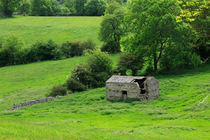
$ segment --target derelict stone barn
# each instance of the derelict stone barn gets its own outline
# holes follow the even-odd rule
[[[113,76],[107,80],[106,83],[106,95],[108,100],[124,100],[128,98],[135,98],[141,100],[149,100],[157,98],[159,95],[159,82],[153,77],[146,77],[128,76]]]

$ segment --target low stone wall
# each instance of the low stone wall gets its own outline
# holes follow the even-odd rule
[[[61,96],[57,96],[55,97],[47,97],[42,99],[29,101],[18,104],[14,104],[12,108],[11,109],[11,110],[15,110],[23,107],[30,106],[35,105],[33,104],[38,104],[51,101]]]

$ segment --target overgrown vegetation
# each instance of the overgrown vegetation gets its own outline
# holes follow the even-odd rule
[[[12,16],[15,11],[17,15],[18,14],[27,15],[38,16],[67,16],[71,15],[82,16],[99,16],[103,15],[106,7],[107,3],[110,3],[106,0],[0,0],[0,9],[4,16],[8,17]]]
[[[116,73],[120,73],[122,75],[126,75],[126,73],[129,69],[130,70],[132,71],[132,75],[134,76],[137,75],[137,71],[143,68],[144,60],[142,56],[140,55],[129,54],[123,53],[122,55],[121,53],[120,59],[117,65]]]
[[[25,65],[0,68],[0,117],[0,122],[1,132],[0,139],[24,139],[59,139],[63,137],[71,139],[107,139],[111,140],[122,139],[161,139],[171,139],[172,137],[178,139],[196,139],[209,140],[209,117],[210,111],[209,107],[210,101],[209,90],[210,86],[210,65],[205,64],[198,68],[191,70],[180,69],[178,74],[162,75],[155,77],[159,80],[160,86],[160,97],[156,100],[140,102],[139,101],[125,102],[111,102],[106,100],[106,92],[105,88],[99,88],[77,93],[57,99],[53,101],[24,108],[14,111],[8,110],[15,104],[36,99],[40,99],[50,92],[50,88],[55,85],[65,82],[66,76],[77,64],[85,61],[88,57],[82,56],[56,61],[49,61]],[[115,63],[119,60],[119,55],[112,55],[112,58]]]
[[[77,41],[73,42],[66,42],[61,45],[61,46],[55,43],[54,41],[50,40],[47,42],[39,41],[34,44],[33,44],[31,48],[25,48],[23,42],[18,36],[14,35],[10,35],[3,40],[0,46],[0,66],[14,65],[17,64],[24,64],[28,63],[33,62],[48,60],[52,60],[66,58],[83,55],[86,51],[95,49],[95,44],[90,40],[88,40],[84,42]]]
[[[50,94],[48,96],[56,97],[57,96],[63,96],[67,94],[67,90],[65,86],[66,85],[58,85],[54,86],[51,90]]]
[[[79,65],[74,69],[72,70],[72,74],[70,78],[67,81],[67,85],[68,89],[74,92],[77,91],[83,91],[87,89],[88,88],[93,88],[102,87],[105,85],[105,81],[111,76],[112,72],[112,62],[108,54],[103,52],[97,51],[90,51],[88,55],[88,60],[87,58],[86,64],[83,63]]]
[[[120,52],[120,41],[122,34],[123,36],[124,30],[123,25],[125,13],[125,9],[120,3],[113,1],[107,7],[105,13],[105,15],[101,24],[99,35],[100,40],[104,42],[104,43],[101,49],[103,51],[114,53]]]
[[[209,2],[203,0],[197,1],[191,0],[188,2],[180,0],[178,2],[175,0],[135,0],[128,3],[126,6],[116,2],[111,3],[107,8],[101,26],[100,34],[99,35],[104,44],[100,50],[112,53],[119,52],[120,50],[128,54],[136,55],[141,57],[143,61],[139,60],[138,62],[143,64],[135,67],[135,71],[142,70],[142,65],[151,73],[151,72],[155,73],[173,70],[180,68],[193,68],[197,67],[201,64],[201,60],[205,63],[210,58],[210,54],[209,52],[210,48],[207,40],[209,15],[208,14]],[[118,67],[121,74],[125,74],[126,69],[130,69],[129,63],[128,59],[127,67],[126,65]],[[133,76],[137,73],[133,71]]]

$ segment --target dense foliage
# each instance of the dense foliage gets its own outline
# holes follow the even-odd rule
[[[73,15],[82,16],[100,16],[104,14],[107,3],[107,1],[105,0],[61,0],[63,1],[57,0],[0,0],[0,14],[1,12],[4,16],[11,17],[15,11],[17,15],[18,14],[26,15],[43,16],[58,16],[56,15],[63,16]]]
[[[124,20],[125,10],[121,4],[117,2],[113,2],[108,5],[106,10],[105,15],[101,24],[101,26],[99,34],[100,40],[104,42],[104,45],[103,45],[101,50],[104,51],[106,51],[112,53],[120,52],[120,40],[124,30],[122,25]]]
[[[209,9],[210,5],[210,1],[206,0],[187,0],[189,1],[183,0],[178,0],[178,2],[182,10],[181,9],[181,13],[177,18],[177,22],[181,22],[183,21],[190,24],[196,32],[197,36],[196,36],[194,45],[200,56],[203,61],[207,61],[210,57],[210,46],[209,39],[210,29],[209,31],[210,26],[209,21],[210,23],[210,17],[209,19],[210,11]]]
[[[111,76],[112,72],[112,62],[108,54],[103,52],[97,51],[91,51],[89,55],[86,64],[82,64],[78,65],[75,69],[72,70],[72,74],[70,79],[67,82],[67,84],[70,90],[75,91],[79,91],[74,89],[75,87],[72,85],[78,84],[79,87],[84,87],[84,86],[88,88],[94,88],[101,87],[105,85],[105,81]]]
[[[143,57],[140,55],[129,54],[123,53],[122,55],[121,53],[120,59],[117,65],[117,72],[118,72],[122,75],[126,75],[126,71],[129,70],[133,71],[132,72],[132,75],[136,76],[134,75],[136,75],[138,70],[139,70],[143,67],[144,61]]]
[[[72,92],[79,91],[83,91],[87,89],[85,86],[86,85],[84,85],[78,81],[74,79],[70,78],[69,78],[66,83],[68,89],[72,91]]]
[[[210,58],[209,31],[209,2],[205,0],[196,1],[196,0],[158,0],[134,0],[123,6],[116,2],[112,2],[107,6],[104,18],[102,22],[99,37],[104,43],[101,49],[102,51],[106,51],[112,53],[119,52],[120,48],[124,52],[139,56],[144,59],[146,71],[150,72],[167,71],[179,68],[193,68],[199,66],[201,61],[206,62]],[[129,65],[131,58],[125,59],[126,58],[123,54],[119,63],[118,72],[125,75],[126,68],[126,64]],[[115,13],[121,13],[123,17],[121,17]],[[119,64],[125,61],[124,65],[119,66]],[[128,12],[126,12],[126,9],[122,11],[123,7],[127,8]],[[142,69],[140,65],[135,69]]]
[[[67,87],[66,89],[65,85],[55,85],[57,86],[53,86],[53,89],[52,87],[50,94],[48,95],[54,97],[59,96],[63,96],[67,94]]]
[[[22,40],[18,37],[14,35],[9,35],[11,36],[6,37],[2,42],[0,46],[0,66],[11,65],[13,65],[23,62],[23,57],[24,53],[23,48],[24,50],[24,44]]]
[[[104,14],[106,8],[106,4],[104,0],[92,0],[88,1],[85,5],[85,15],[92,16],[100,16]]]
[[[21,14],[25,16],[28,15],[29,15],[31,7],[31,3],[30,0],[22,0],[20,3],[20,5],[18,9],[18,10]]]
[[[181,47],[188,48],[188,58],[193,51],[191,44],[193,40],[193,33],[191,28],[188,24],[181,22],[177,22],[176,19],[179,14],[180,9],[175,0],[159,0],[161,1],[153,0],[149,1],[145,0],[137,0],[133,2],[130,11],[126,18],[126,24],[130,25],[129,31],[130,33],[125,36],[122,41],[123,45],[124,45],[123,49],[124,51],[144,56],[149,63],[153,64],[153,68],[154,72],[158,73],[158,66],[160,63],[160,61],[164,55],[167,56],[171,54],[165,50],[176,50]],[[179,66],[179,61],[183,61],[182,57],[177,56],[180,54],[175,54],[170,58],[176,58],[176,67]],[[184,49],[180,49],[179,53],[185,54]],[[190,61],[186,61],[185,63],[190,63]],[[184,60],[190,60],[189,58]]]
[[[3,66],[19,64],[24,64],[32,62],[48,60],[53,60],[66,58],[83,55],[86,51],[95,49],[95,44],[90,40],[85,41],[83,42],[77,41],[71,42],[67,41],[61,45],[56,44],[54,41],[50,40],[48,42],[38,41],[29,48],[24,48],[25,44],[24,43],[18,36],[14,35],[10,35],[4,39],[0,42],[0,64],[1,68]]]
[[[47,16],[58,15],[60,9],[59,4],[57,0],[32,0],[32,10],[31,14],[35,16]]]
[[[13,13],[19,5],[20,4],[20,0],[0,0],[0,14],[2,12],[4,16],[11,17]]]

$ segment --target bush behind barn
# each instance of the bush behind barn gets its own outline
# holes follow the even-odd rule
[[[67,81],[68,90],[77,91],[79,90],[75,88],[75,86],[80,87],[82,87],[82,88],[78,89],[80,90],[83,89],[85,90],[85,88],[83,88],[83,86],[83,85],[88,88],[94,88],[101,87],[105,86],[105,82],[112,74],[112,61],[107,53],[98,51],[92,51],[89,55],[86,64],[81,64],[79,65],[74,69],[72,71],[71,79],[70,77]]]

